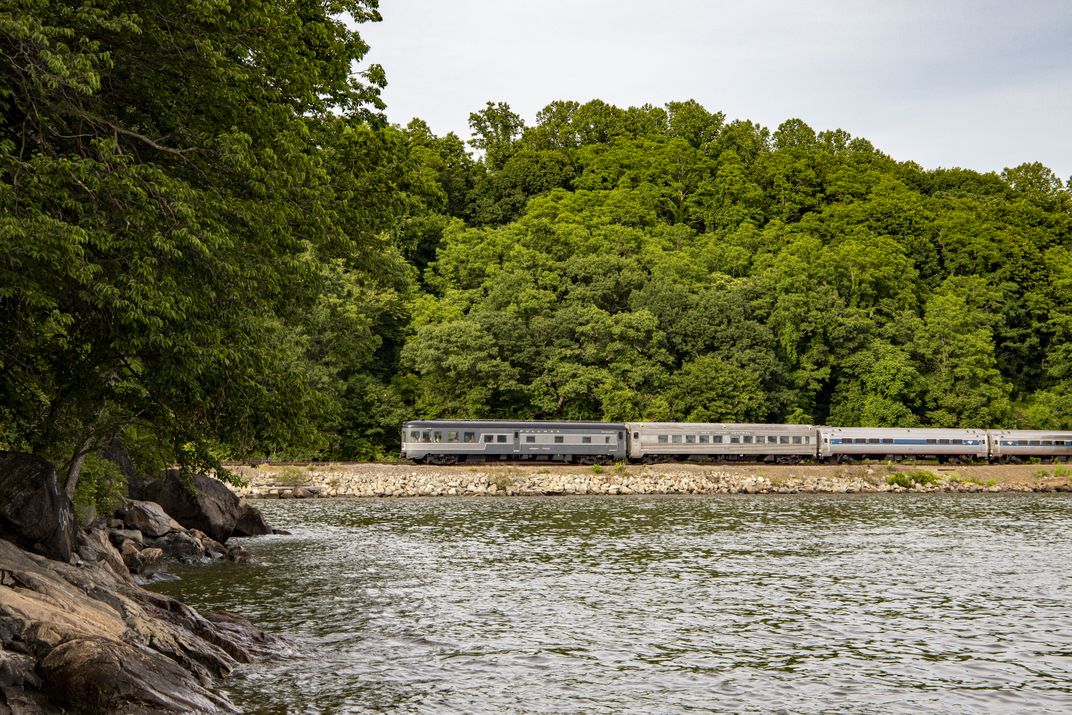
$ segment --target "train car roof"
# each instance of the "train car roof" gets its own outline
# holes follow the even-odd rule
[[[444,428],[452,426],[457,426],[462,428],[469,427],[477,429],[581,429],[619,431],[625,429],[624,423],[612,423],[565,421],[501,421],[479,420],[417,420],[404,423],[403,428]]]
[[[891,432],[902,433],[921,433],[932,434],[947,433],[951,434],[960,433],[982,433],[988,431],[984,428],[954,428],[932,427],[913,427],[909,428],[891,427],[843,427],[821,426],[818,428],[824,432],[869,433]]]
[[[1066,439],[1072,436],[1072,431],[1046,430],[1015,430],[995,429],[989,431],[996,435],[1005,436],[1016,436],[1040,439],[1054,438],[1057,439]]]
[[[646,428],[669,429],[673,428],[710,429],[740,429],[775,430],[783,428],[796,429],[815,429],[814,425],[802,424],[756,423],[713,423],[691,422],[630,422],[625,425]]]

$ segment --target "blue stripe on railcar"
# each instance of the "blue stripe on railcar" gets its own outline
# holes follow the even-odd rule
[[[870,442],[865,444],[859,442],[859,446],[868,446],[875,445],[879,446],[902,445],[959,446],[977,446],[984,443],[980,440],[963,440],[955,444],[944,444],[938,445],[934,442],[928,442],[927,439],[893,439],[892,441],[885,441],[880,443]],[[830,444],[835,445],[849,445],[858,446],[852,438],[830,438]],[[891,438],[881,438],[885,440],[889,440]]]

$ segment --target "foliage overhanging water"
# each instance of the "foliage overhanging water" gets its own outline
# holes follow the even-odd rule
[[[224,686],[247,712],[665,713],[714,711],[871,712],[1063,712],[1072,707],[1072,566],[1072,499],[1058,495],[930,495],[510,498],[260,502],[270,522],[294,533],[246,541],[258,564],[181,568],[182,581],[159,586],[199,607],[234,611],[294,638],[295,653],[279,661],[242,667]]]

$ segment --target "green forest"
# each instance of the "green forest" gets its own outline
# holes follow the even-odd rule
[[[397,453],[400,422],[417,417],[788,422],[872,426],[1072,427],[1072,193],[1042,162],[985,173],[959,169],[928,170],[838,129],[815,129],[794,118],[771,129],[692,101],[624,108],[601,102],[551,101],[530,125],[501,101],[473,108],[470,139],[436,135],[419,119],[400,127],[380,97],[390,69],[367,63],[358,24],[379,19],[376,0],[196,0],[11,1],[0,8],[0,448],[34,452],[63,465],[69,493],[107,446],[121,442],[142,469],[177,463],[195,469],[256,455],[310,459],[373,459]]]

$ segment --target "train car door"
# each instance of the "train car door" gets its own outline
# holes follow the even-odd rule
[[[520,440],[519,431],[513,431],[513,454],[520,454]]]

